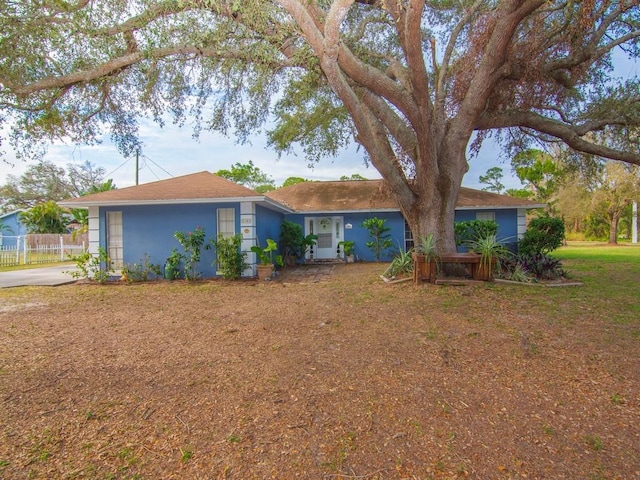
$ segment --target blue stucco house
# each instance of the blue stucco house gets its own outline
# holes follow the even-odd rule
[[[320,182],[306,182],[261,194],[208,172],[202,172],[165,180],[99,193],[61,202],[62,207],[87,208],[89,212],[89,250],[96,253],[101,246],[108,252],[115,268],[140,261],[147,254],[152,263],[163,264],[174,248],[181,248],[173,236],[176,231],[189,231],[199,226],[204,229],[208,240],[219,235],[229,236],[242,233],[242,249],[247,252],[248,267],[244,276],[255,276],[255,254],[249,251],[252,245],[264,246],[267,238],[278,240],[282,223],[284,219],[301,224],[305,233],[318,235],[317,245],[307,255],[308,260],[334,259],[341,256],[339,241],[352,240],[356,243],[355,253],[362,260],[373,260],[373,254],[366,248],[367,232],[362,226],[362,220],[374,216],[386,219],[395,245],[411,246],[411,234],[397,205],[384,191],[382,180]],[[463,188],[458,200],[455,220],[478,219],[495,219],[499,225],[499,238],[522,236],[526,227],[526,209],[542,206],[526,200]],[[199,269],[205,277],[216,277],[215,252],[204,250]]]
[[[16,248],[18,237],[27,234],[26,229],[20,219],[20,214],[26,210],[21,209],[17,210],[0,215],[0,223],[6,228],[2,231],[0,231],[0,247],[11,248]]]

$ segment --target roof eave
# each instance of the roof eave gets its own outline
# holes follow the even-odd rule
[[[521,205],[486,205],[464,206],[454,208],[457,210],[476,210],[480,209],[491,210],[497,210],[516,209],[520,208],[529,209],[544,208],[548,205],[542,204],[524,205],[520,204]]]
[[[131,206],[165,205],[174,204],[196,204],[227,203],[246,202],[265,203],[271,208],[279,209],[290,214],[291,210],[283,205],[265,196],[253,196],[251,197],[234,197],[212,198],[174,199],[127,200],[93,201],[67,201],[57,202],[61,206],[71,208],[108,207]]]

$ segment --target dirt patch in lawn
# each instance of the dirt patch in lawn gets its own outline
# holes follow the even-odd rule
[[[274,282],[161,282],[142,285],[71,285],[54,288],[26,288],[0,291],[0,478],[183,479],[348,478],[485,479],[627,479],[640,477],[640,340],[630,324],[610,322],[581,301],[576,289],[560,304],[554,302],[548,289],[527,289],[506,285],[437,286],[406,283],[388,286],[379,280],[380,265],[339,265],[310,282],[283,276]]]

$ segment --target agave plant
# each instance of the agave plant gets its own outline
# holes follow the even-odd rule
[[[405,251],[401,248],[399,248],[399,251],[393,259],[388,267],[383,274],[386,278],[393,278],[398,276],[399,274],[404,273],[408,274],[412,272],[413,268],[412,249]]]
[[[437,258],[436,249],[438,241],[434,235],[431,233],[424,237],[420,237],[415,247],[417,253],[426,257],[426,262],[430,262],[431,260]]]
[[[491,278],[494,265],[500,268],[500,261],[512,255],[512,252],[504,246],[502,242],[497,239],[496,235],[491,234],[485,237],[478,237],[477,239],[466,242],[466,245],[470,251],[474,252],[480,255],[480,262],[479,269],[487,274],[489,279]]]

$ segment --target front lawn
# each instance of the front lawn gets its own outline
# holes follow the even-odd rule
[[[74,284],[53,288],[0,289],[0,478],[89,478],[94,479],[219,478],[514,479],[518,478],[629,479],[640,473],[639,435],[640,399],[640,314],[637,296],[640,277],[640,248],[627,247],[628,255],[568,247],[555,253],[584,286],[548,288],[490,284],[459,286],[384,284],[378,277],[386,265],[354,264],[338,266],[327,280],[316,283],[272,282],[159,282],[129,285]]]

